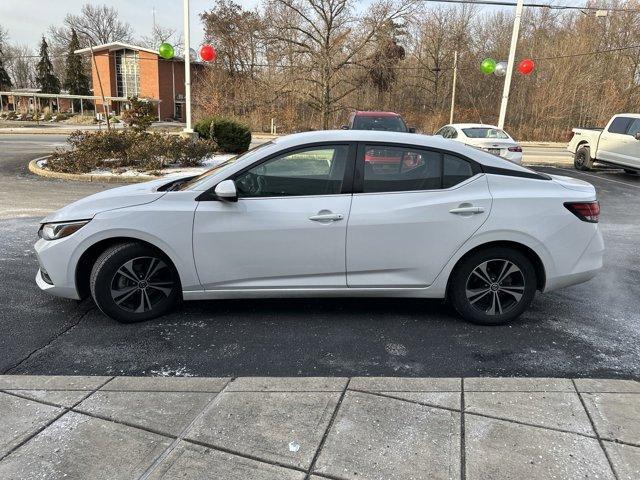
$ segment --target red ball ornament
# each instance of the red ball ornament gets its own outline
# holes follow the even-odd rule
[[[203,45],[200,49],[200,56],[203,61],[208,62],[212,62],[216,59],[217,55],[217,53],[214,47],[210,45]]]
[[[529,59],[524,59],[518,64],[517,68],[520,73],[524,75],[528,75],[529,74],[534,70],[535,66],[535,64],[533,60]]]

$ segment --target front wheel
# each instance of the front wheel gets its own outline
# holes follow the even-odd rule
[[[486,325],[498,325],[506,323],[518,317],[530,304],[534,297],[536,288],[536,277],[535,270],[530,260],[517,250],[497,247],[479,251],[462,260],[454,271],[450,287],[450,296],[453,306],[464,319],[474,323]]]
[[[168,258],[155,249],[140,243],[128,242],[110,247],[100,255],[93,266],[90,278],[90,288],[94,301],[103,313],[119,322],[128,323],[143,321],[158,317],[170,311],[180,298],[180,284],[177,272]]]

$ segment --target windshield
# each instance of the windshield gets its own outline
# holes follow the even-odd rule
[[[474,127],[472,128],[466,128],[462,129],[466,136],[470,138],[487,138],[506,139],[510,138],[504,131],[496,128],[484,127]]]
[[[373,130],[384,131],[407,132],[407,128],[404,122],[400,117],[394,116],[356,116],[354,120],[352,129],[357,130]]]
[[[240,155],[231,158],[217,165],[197,176],[179,185],[178,190],[185,190],[204,179],[210,176],[218,173],[239,160],[252,156],[257,153],[261,149],[273,144],[273,142],[269,141],[250,149],[246,152]]]

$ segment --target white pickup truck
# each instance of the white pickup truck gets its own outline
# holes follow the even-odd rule
[[[640,172],[640,114],[618,114],[613,116],[604,129],[578,128],[573,128],[573,136],[568,145],[567,149],[574,154],[574,167],[579,170],[590,170],[595,162],[616,166],[624,169],[626,173],[635,174]]]

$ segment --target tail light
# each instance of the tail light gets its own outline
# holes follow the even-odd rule
[[[600,210],[600,206],[598,201],[591,202],[564,202],[565,207],[581,220],[587,222],[594,223],[598,223],[599,219]]]
[[[508,147],[508,151],[513,152],[522,152],[522,147],[520,146],[511,146],[513,147]]]

